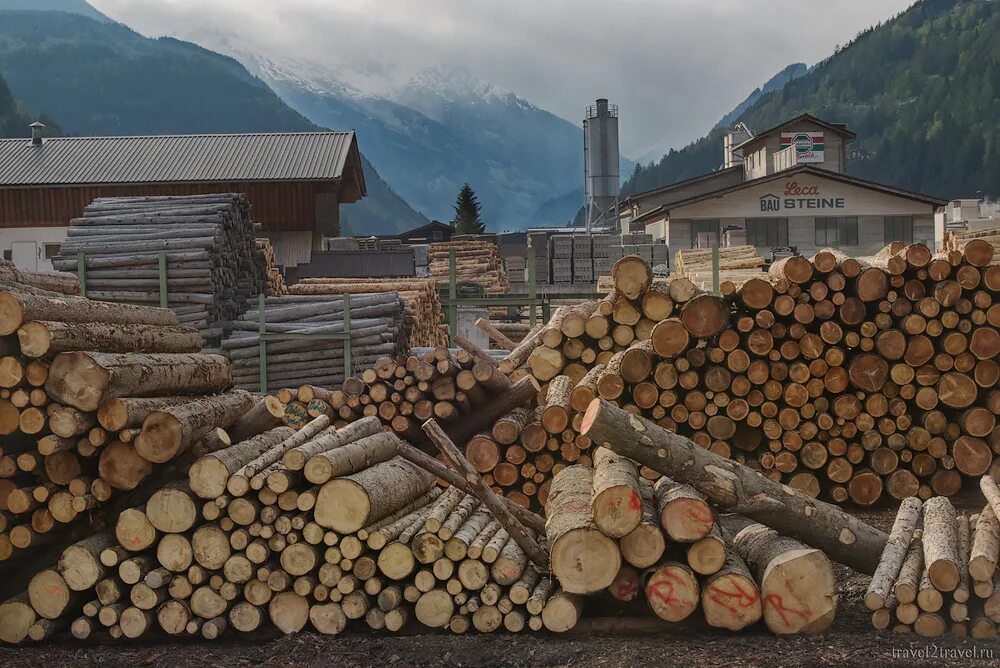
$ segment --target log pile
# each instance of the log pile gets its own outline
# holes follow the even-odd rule
[[[975,239],[958,249],[933,255],[926,247],[894,245],[873,258],[853,259],[829,249],[811,258],[791,257],[772,264],[769,277],[745,280],[728,297],[705,294],[684,277],[665,284],[653,283],[649,266],[633,255],[616,263],[615,288],[604,300],[560,309],[542,331],[526,338],[500,365],[514,379],[528,373],[545,385],[567,375],[574,384],[567,424],[571,428],[590,399],[600,397],[692,439],[705,448],[747,464],[814,497],[869,506],[885,495],[895,498],[955,494],[964,479],[990,472],[1000,432],[997,428],[1000,337],[1000,306],[992,301],[1000,288],[1000,270],[992,266],[993,246]],[[551,434],[579,446],[576,434]]]
[[[751,278],[760,277],[765,263],[754,246],[738,246],[718,249],[720,284],[727,283],[735,286]],[[710,291],[713,285],[712,250],[679,250],[676,255],[676,269],[673,273],[674,277],[687,278],[700,289]]]
[[[710,503],[693,488],[662,476],[654,485],[639,476],[635,463],[602,446],[595,452],[595,468],[571,465],[555,476],[546,510],[552,574],[566,591],[581,595],[605,590],[621,602],[643,597],[652,611],[666,622],[678,622],[688,619],[700,609],[708,626],[736,631],[749,627],[763,619],[768,629],[776,634],[815,633],[827,630],[834,620],[838,598],[836,578],[824,553],[736,515],[716,516]],[[802,614],[786,614],[792,608]]]
[[[535,396],[537,385],[528,379],[513,384],[496,369],[495,362],[484,361],[463,350],[454,355],[447,348],[438,347],[423,353],[395,358],[383,357],[333,390],[308,384],[278,391],[274,397],[283,405],[284,420],[287,425],[298,428],[314,417],[326,415],[339,427],[364,417],[377,417],[389,430],[417,444],[427,444],[420,425],[433,417],[464,443],[480,431],[490,429],[494,422],[511,411],[528,404]]]
[[[79,280],[74,276],[58,272],[44,272],[20,269],[15,266],[11,261],[0,259],[0,285],[22,290],[26,287],[35,290],[42,290],[58,294],[74,296],[80,294]]]
[[[266,295],[270,297],[278,296],[287,294],[288,290],[284,281],[284,277],[280,269],[275,262],[274,249],[269,239],[265,238],[257,238],[256,241],[257,250],[261,258],[265,272],[266,278]]]
[[[309,627],[322,634],[339,634],[351,623],[396,632],[413,619],[425,627],[450,629],[453,633],[539,630],[568,631],[580,614],[580,598],[561,592],[528,558],[488,506],[457,487],[435,488],[435,476],[395,454],[408,446],[370,417],[336,431],[324,415],[296,431],[281,425],[197,460],[186,481],[159,488],[144,505],[122,512],[113,531],[103,532],[64,549],[55,564],[33,575],[25,592],[0,605],[0,640],[11,643],[42,639],[67,625],[75,638],[136,638],[159,630],[171,635],[231,636],[273,626],[285,634]],[[314,484],[310,464],[320,461],[333,478]]]
[[[365,278],[306,278],[288,288],[289,295],[305,296],[326,295],[361,295],[380,292],[396,292],[403,303],[406,340],[410,347],[433,347],[447,344],[447,330],[443,324],[443,312],[433,281],[425,279]]]
[[[79,256],[86,256],[86,295],[92,299],[131,304],[157,305],[161,304],[160,287],[159,252],[166,251],[168,306],[178,314],[182,323],[198,329],[206,341],[216,342],[223,333],[220,323],[236,318],[249,307],[249,300],[265,289],[267,274],[266,259],[256,244],[249,203],[241,195],[218,194],[169,197],[124,197],[95,199],[80,218],[72,219],[59,255],[51,261],[58,271],[77,272]]]
[[[947,497],[933,497],[923,502],[912,496],[901,503],[887,544],[865,596],[865,605],[871,612],[872,625],[877,629],[906,633],[913,632],[924,637],[938,637],[947,633],[979,639],[995,639],[1000,618],[1000,594],[994,589],[1000,531],[994,506],[1000,507],[1000,493],[996,493],[981,512],[970,516],[957,512]],[[986,475],[981,482],[984,492],[997,492],[996,482]]]
[[[407,347],[404,325],[404,307],[396,292],[383,292],[372,294],[354,294],[349,297],[352,369],[345,369],[344,339],[302,339],[266,341],[267,391],[274,391],[285,387],[313,384],[325,387],[339,384],[356,369],[372,365],[381,357],[394,356]],[[335,334],[345,332],[345,297],[336,295],[300,296],[287,295],[266,298],[264,312],[266,332],[279,335],[318,334]],[[260,389],[261,353],[260,312],[259,305],[245,312],[240,319],[227,323],[228,336],[221,343],[222,350],[233,361],[233,380],[236,387],[256,391]]]
[[[70,296],[51,297],[40,294],[6,290],[0,292],[0,430],[3,452],[0,462],[0,561],[19,556],[34,548],[59,543],[77,526],[86,526],[114,494],[138,488],[145,480],[154,478],[155,465],[169,462],[175,468],[200,449],[218,447],[214,428],[227,426],[255,404],[251,396],[242,392],[218,394],[230,386],[230,364],[223,356],[199,354],[202,342],[197,329],[181,326],[177,315],[168,309],[92,301]]]
[[[429,264],[428,269],[431,280],[441,286],[447,286],[450,279],[449,258],[450,251],[454,251],[456,259],[456,277],[459,285],[480,286],[486,294],[507,294],[510,285],[508,277],[504,269],[498,246],[494,242],[468,240],[434,243],[430,245],[428,251]]]

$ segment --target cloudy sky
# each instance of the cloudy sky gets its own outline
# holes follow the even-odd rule
[[[792,62],[816,63],[865,28],[890,17],[912,4],[910,0],[477,0],[89,0],[99,10],[149,36],[172,35],[216,49],[228,43],[263,52],[267,57],[314,62],[368,93],[399,85],[420,69],[440,65],[465,65],[476,75],[576,123],[592,99],[603,96],[620,105],[622,152],[631,157],[643,156],[653,149],[681,146],[704,134],[724,114],[773,74]]]

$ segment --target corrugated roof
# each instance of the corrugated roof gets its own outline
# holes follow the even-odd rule
[[[115,137],[49,138],[40,146],[32,145],[30,139],[0,140],[0,186],[34,186],[247,181],[321,181],[341,178],[349,159],[361,163],[352,131],[342,132]]]

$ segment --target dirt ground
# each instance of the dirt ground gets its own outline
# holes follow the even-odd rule
[[[332,637],[307,632],[285,637],[270,635],[210,642],[159,637],[132,643],[81,642],[62,636],[40,647],[0,648],[0,667],[38,666],[179,668],[188,666],[213,667],[328,666],[391,668],[409,666],[487,667],[582,666],[672,666],[680,664],[700,668],[859,666],[1000,666],[1000,641],[978,641],[950,636],[934,639],[874,631],[862,601],[868,578],[837,566],[841,590],[838,618],[830,631],[817,636],[775,637],[760,628],[737,634],[687,626],[671,627],[650,621],[642,633],[598,633],[588,630],[585,623],[565,636],[530,634],[455,635],[421,632],[395,636],[358,631]],[[868,521],[888,530],[895,509],[859,513]],[[956,506],[972,509],[978,501],[971,493],[957,500]]]

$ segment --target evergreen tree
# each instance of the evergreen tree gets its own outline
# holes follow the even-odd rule
[[[452,223],[457,234],[483,234],[486,228],[481,218],[481,206],[475,193],[468,183],[465,183],[460,190],[454,207],[455,217]]]

